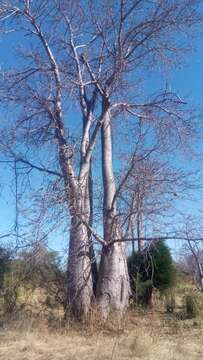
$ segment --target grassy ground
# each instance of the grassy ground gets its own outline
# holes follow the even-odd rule
[[[78,324],[69,322],[65,328],[60,320],[62,315],[61,309],[44,307],[44,293],[38,290],[32,294],[30,303],[23,311],[19,311],[13,318],[0,320],[0,360],[106,360],[136,359],[151,360],[203,360],[203,295],[196,292],[192,284],[188,281],[181,280],[174,291],[175,307],[173,314],[166,314],[166,304],[163,299],[159,297],[155,298],[153,310],[148,311],[140,310],[129,310],[124,319],[112,319],[103,327],[98,320],[96,314],[92,313],[88,324]],[[197,302],[199,311],[192,317],[188,316],[184,302],[188,293]],[[26,297],[27,306],[30,300]]]
[[[114,323],[102,330],[92,327],[85,328],[49,329],[46,327],[34,326],[29,322],[19,325],[19,322],[11,324],[0,331],[0,360],[73,360],[86,359],[90,360],[119,359],[168,360],[203,360],[203,329],[200,320],[179,320],[171,317],[150,313],[143,315],[137,315],[130,313],[128,317],[126,324]]]

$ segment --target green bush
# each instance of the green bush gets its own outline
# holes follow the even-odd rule
[[[5,249],[1,247],[0,248],[0,292],[3,289],[4,283],[5,274],[8,272],[9,268],[9,264],[10,256],[9,252]]]
[[[170,251],[168,247],[163,240],[154,242],[151,246],[141,252],[137,252],[128,258],[128,267],[133,298],[137,303],[141,303],[144,305],[149,305],[151,304],[153,288],[157,289],[163,293],[174,285],[176,272],[175,268]]]

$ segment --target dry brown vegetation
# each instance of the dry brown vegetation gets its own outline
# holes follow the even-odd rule
[[[90,323],[89,325],[74,325],[69,324],[65,329],[58,324],[49,328],[46,323],[38,323],[30,318],[13,321],[0,330],[0,359],[5,360],[58,360],[95,359],[99,360],[110,359],[133,359],[156,360],[161,359],[168,360],[170,359],[177,360],[203,359],[203,329],[201,323],[201,319],[181,320],[173,316],[159,314],[156,310],[155,312],[139,313],[133,313],[129,312],[124,321],[115,321],[108,324],[101,330],[98,324],[97,327]]]
[[[146,328],[140,328],[118,336],[106,336],[101,334],[86,336],[72,332],[66,334],[62,334],[34,331],[26,331],[20,332],[16,330],[1,331],[0,336],[0,359],[8,360],[12,359],[17,360],[37,359],[41,360],[78,359],[161,359],[202,359],[203,355],[203,335],[201,330],[199,329],[182,333],[164,335],[150,329],[146,330]]]
[[[14,313],[1,318],[0,327],[0,360],[75,360],[80,359],[101,360],[108,359],[112,360],[131,359],[156,360],[203,360],[203,305],[202,294],[196,291],[193,283],[190,278],[179,275],[177,285],[169,292],[168,296],[160,297],[159,291],[155,292],[153,309],[147,310],[140,308],[131,308],[122,320],[113,316],[105,325],[100,322],[95,309],[92,310],[87,323],[78,323],[69,319],[63,324],[63,312],[60,306],[51,307],[47,306],[45,290],[37,288],[33,293],[21,291],[21,296],[18,300],[18,310]],[[192,316],[186,312],[184,303],[186,296],[190,296],[197,304],[197,313]],[[175,305],[172,313],[166,312],[168,302],[172,295],[175,300]],[[21,305],[26,302],[25,307]]]

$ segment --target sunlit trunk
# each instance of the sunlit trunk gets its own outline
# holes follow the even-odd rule
[[[68,259],[67,276],[67,292],[66,301],[65,318],[70,313],[76,317],[81,318],[85,318],[89,311],[93,295],[93,287],[90,250],[91,246],[90,239],[90,235],[87,226],[84,224],[88,224],[90,220],[90,206],[88,184],[88,180],[84,179],[84,184],[81,185],[78,180],[74,178],[70,181],[71,168],[70,167],[64,151],[64,146],[61,145],[59,154],[60,158],[60,163],[64,176],[64,182],[69,210],[71,218]]]
[[[103,246],[100,266],[99,271],[99,276],[97,288],[97,300],[100,312],[103,318],[107,318],[111,310],[121,313],[125,310],[128,305],[129,293],[129,281],[128,276],[126,256],[124,243],[120,242],[120,241],[110,244],[111,241],[121,239],[121,232],[119,228],[119,223],[116,216],[116,203],[114,198],[116,191],[113,169],[112,158],[112,141],[110,117],[108,110],[104,113],[104,121],[101,132],[102,146],[102,162],[103,182],[104,192],[103,215],[104,237],[105,242],[110,245]]]
[[[72,217],[70,233],[69,248],[68,264],[67,279],[67,304],[66,313],[70,312],[72,314],[77,317],[86,317],[90,308],[91,303],[93,294],[92,271],[91,267],[90,254],[90,249],[89,236],[87,228],[76,215],[75,217]]]

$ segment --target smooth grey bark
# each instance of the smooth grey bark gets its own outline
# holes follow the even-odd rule
[[[92,212],[91,195],[92,189],[90,188],[91,174],[91,164],[90,162],[85,171],[85,175],[76,182],[76,188],[70,188],[70,193],[66,196],[69,196],[69,204],[73,203],[70,207],[71,221],[69,244],[68,264],[67,271],[67,291],[66,314],[70,312],[70,313],[79,318],[87,317],[94,294],[93,289],[93,273],[92,269],[95,260],[90,232],[87,225],[92,222]]]
[[[86,221],[91,228],[93,224],[93,190],[92,167],[92,159],[90,158],[87,163],[86,170],[80,174],[84,178],[80,177],[82,185],[80,186],[84,186],[84,179],[86,182],[85,189],[84,194],[85,192],[84,199],[85,200],[84,207],[84,211],[86,215]],[[84,95],[83,100],[83,105],[81,106],[83,110],[83,140],[81,144],[81,170],[84,166],[85,162],[85,157],[87,153],[90,142],[90,130],[92,119],[92,114],[91,103],[84,102],[86,98]],[[97,272],[97,268],[95,252],[94,250],[92,233],[89,228],[88,230],[89,252],[92,273],[93,295],[95,298],[96,294]]]
[[[127,266],[125,249],[123,243],[115,243],[108,247],[103,247],[100,266],[99,273],[99,277],[97,287],[97,301],[101,315],[105,321],[112,310],[122,315],[128,306],[129,294],[129,283]]]
[[[62,110],[62,85],[60,77],[60,71],[57,62],[51,49],[43,33],[28,10],[24,13],[34,28],[38,37],[39,38],[46,53],[54,75],[55,85],[55,95],[54,112],[49,112],[51,118],[53,122],[55,130],[55,134],[58,144],[58,153],[60,166],[64,180],[64,187],[67,203],[71,217],[70,242],[69,247],[67,275],[67,287],[66,316],[69,309],[75,315],[80,317],[87,316],[92,298],[93,293],[93,289],[90,254],[90,241],[88,231],[82,220],[85,220],[88,224],[90,217],[90,206],[89,199],[88,180],[91,163],[91,154],[86,161],[81,163],[82,174],[79,179],[75,175],[71,160],[71,156],[68,144],[66,140],[63,115]],[[88,126],[84,129],[82,146],[84,144],[83,150],[86,156],[86,142],[89,136],[90,120]]]
[[[81,219],[76,216],[72,218],[70,231],[69,252],[68,264],[67,279],[68,284],[67,293],[67,299],[66,316],[69,311],[70,313],[77,317],[82,317],[87,316],[90,306],[92,298],[92,290],[93,286],[92,281],[92,274],[90,258],[90,247],[87,227],[81,222]]]
[[[67,271],[67,292],[66,315],[70,311],[74,316],[81,317],[86,317],[89,310],[93,294],[93,287],[91,266],[90,249],[91,245],[90,240],[90,236],[87,227],[84,223],[89,223],[90,217],[90,209],[87,202],[87,191],[88,184],[85,180],[85,184],[81,187],[77,181],[71,185],[70,179],[64,179],[67,196],[67,201],[69,206],[71,218],[71,222],[69,244],[68,264]],[[63,155],[60,162],[65,160]],[[67,163],[60,167],[67,167]]]
[[[124,243],[120,242],[116,242],[111,244],[103,246],[101,258],[97,288],[97,301],[100,313],[105,320],[111,311],[117,311],[120,315],[127,308],[129,297],[129,282],[125,249]],[[112,150],[111,118],[109,109],[107,108],[104,112],[103,124],[101,129],[102,151],[102,163],[103,185],[104,190],[103,211],[104,239],[107,244],[116,239],[121,238],[121,233],[116,215],[116,203],[115,199],[116,189],[113,171]]]

